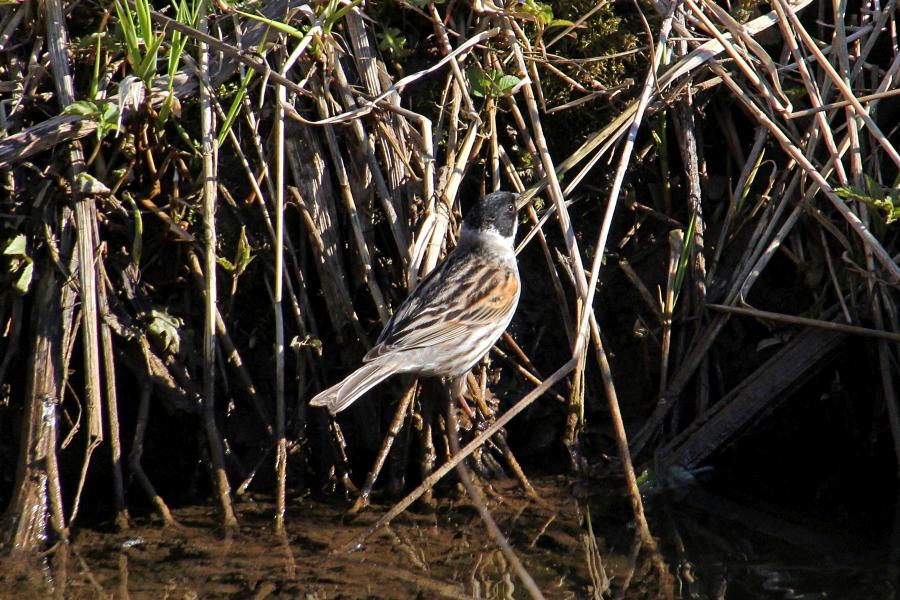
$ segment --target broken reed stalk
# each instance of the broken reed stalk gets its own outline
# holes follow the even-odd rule
[[[217,181],[217,144],[211,97],[210,65],[209,46],[201,41],[199,45],[200,108],[202,145],[201,149],[203,170],[202,214],[204,269],[206,287],[205,292],[203,340],[203,420],[209,446],[213,474],[225,530],[236,530],[238,526],[232,503],[230,486],[225,468],[223,443],[215,419],[215,372],[217,295],[216,272],[217,264],[216,231]],[[200,14],[201,30],[207,27],[205,3]]]
[[[339,194],[349,218],[352,234],[363,269],[363,278],[369,290],[378,312],[382,325],[386,325],[390,317],[388,306],[383,293],[375,275],[373,260],[373,252],[369,247],[364,234],[362,220],[354,198],[347,169],[334,130],[333,126],[323,126],[327,147],[334,166],[334,171],[338,186]],[[324,98],[320,95],[316,95],[317,106],[320,116],[327,116],[328,110]]]
[[[896,166],[900,169],[900,154],[884,134],[869,114],[868,110],[860,103],[853,92],[820,49],[817,43],[803,26],[790,6],[783,0],[777,0],[772,4],[776,11],[782,19],[787,19],[806,47],[813,55],[827,78],[840,92],[853,108],[853,114],[865,124],[873,138]],[[792,35],[786,38],[793,39]]]
[[[11,553],[29,554],[43,550],[48,540],[66,540],[68,536],[60,492],[60,484],[56,458],[57,442],[58,405],[62,394],[62,378],[61,351],[62,339],[60,295],[60,283],[50,258],[44,254],[40,264],[40,277],[36,286],[32,316],[33,342],[30,346],[27,381],[14,491],[2,521],[4,549]]]
[[[900,333],[879,329],[868,328],[840,323],[790,315],[745,307],[741,307],[715,304],[706,304],[707,308],[720,312],[752,317],[757,319],[807,327],[811,327],[866,337],[886,341],[900,342]]]
[[[545,140],[535,97],[528,79],[529,73],[522,52],[509,21],[504,17],[500,17],[504,25],[509,45],[513,50],[520,77],[525,81],[522,88],[533,130],[538,154],[556,210],[574,272],[576,288],[581,297],[583,309],[579,329],[583,331],[589,318],[601,373],[614,421],[617,442],[637,523],[642,535],[650,544],[654,544],[647,525],[630,458],[627,441],[607,360],[601,344],[599,334],[591,303],[594,289],[588,286],[573,229],[553,163]],[[575,338],[574,358],[585,351],[586,334],[581,334]],[[594,274],[594,288],[596,285],[596,273],[600,267],[598,262]],[[595,254],[595,262],[603,253],[601,248],[600,254]],[[611,223],[611,210],[607,216]]]
[[[877,259],[890,275],[893,281],[900,282],[900,269],[878,240],[837,194],[828,182],[774,121],[745,93],[725,70],[717,64],[712,64],[712,69],[733,93],[735,97],[761,125],[765,126],[786,153],[799,164],[802,169],[816,184],[859,237],[863,244],[870,248]]]
[[[102,344],[106,399],[114,488],[114,500],[116,511],[116,526],[120,529],[128,529],[130,519],[125,499],[125,488],[122,470],[122,453],[120,427],[118,412],[118,396],[116,388],[116,372],[112,333],[111,329],[107,321],[110,317],[109,301],[105,271],[102,261],[98,261],[98,268],[100,273],[98,292],[101,340]],[[96,221],[94,227],[95,239],[99,239]]]
[[[95,258],[97,244],[94,235],[96,219],[96,207],[92,195],[82,195],[77,184],[72,187],[73,201],[75,208],[75,224],[79,289],[81,304],[81,324],[85,382],[84,391],[87,401],[87,429],[85,455],[69,520],[70,524],[77,515],[81,496],[93,452],[103,441],[100,371],[100,358],[97,289]],[[68,34],[61,0],[49,0],[45,5],[46,26],[51,63],[54,74],[53,80],[58,101],[63,109],[74,101],[74,86],[68,62]],[[84,161],[80,142],[74,140],[69,147],[69,157],[72,180],[77,182],[84,172]]]

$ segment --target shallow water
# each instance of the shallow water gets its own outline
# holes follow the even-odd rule
[[[0,582],[3,597],[42,598],[55,592],[70,598],[116,597],[124,598],[415,598],[519,597],[513,575],[486,535],[477,513],[463,501],[442,500],[435,509],[406,512],[388,530],[374,534],[359,551],[348,554],[336,551],[377,520],[384,508],[373,507],[351,522],[343,516],[346,505],[303,499],[291,503],[287,520],[287,543],[274,533],[274,508],[270,502],[241,502],[237,507],[242,530],[230,539],[217,530],[217,514],[208,507],[186,507],[173,511],[181,526],[165,529],[143,518],[125,533],[83,528],[76,533],[68,558],[47,571],[45,580],[7,564]],[[546,507],[527,500],[514,486],[493,486],[491,509],[550,598],[576,598],[588,596],[590,581],[580,574],[583,562],[576,503],[566,499],[566,485],[555,480],[537,483]],[[58,566],[65,561],[65,573]]]
[[[851,515],[858,518],[834,520],[823,518],[813,519],[802,513],[753,498],[734,499],[711,494],[695,486],[676,505],[658,506],[656,534],[667,540],[669,563],[691,573],[691,577],[685,577],[684,597],[744,599],[806,599],[879,600],[897,598],[900,584],[900,547],[890,519],[872,520],[870,515]]]
[[[453,598],[523,598],[523,591],[466,500],[441,499],[433,510],[420,508],[402,515],[389,530],[374,534],[361,550],[349,554],[336,551],[372,524],[387,507],[373,506],[353,521],[344,517],[345,504],[302,498],[289,503],[286,541],[275,535],[272,503],[245,498],[237,507],[242,531],[233,537],[219,532],[216,512],[208,507],[184,507],[174,511],[180,527],[163,528],[149,518],[138,519],[129,531],[117,532],[102,528],[78,528],[69,552],[56,551],[38,569],[6,560],[0,572],[0,597],[5,598]],[[897,556],[891,554],[889,527],[879,531],[839,531],[751,501],[739,502],[710,494],[697,487],[653,498],[648,504],[651,526],[673,578],[671,586],[661,591],[658,574],[644,551],[634,564],[628,559],[633,546],[633,529],[627,523],[627,507],[614,480],[576,486],[565,478],[549,478],[533,482],[544,502],[528,500],[513,483],[495,484],[487,491],[493,513],[548,598],[592,598],[598,586],[598,564],[611,583],[605,597],[644,598],[658,597],[751,599],[828,598],[880,600],[895,598],[899,583]],[[584,507],[588,506],[600,556],[590,564]],[[574,496],[591,498],[579,505]],[[594,564],[594,580],[587,565]]]

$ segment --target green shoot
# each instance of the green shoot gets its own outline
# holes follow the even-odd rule
[[[116,11],[122,31],[126,48],[126,58],[134,73],[144,84],[147,89],[151,89],[153,79],[156,75],[159,49],[164,39],[164,33],[157,34],[153,29],[150,14],[151,10],[149,0],[134,0],[134,10],[128,0],[115,0]]]
[[[171,42],[168,55],[167,70],[167,89],[168,95],[160,111],[159,118],[161,123],[165,123],[172,112],[175,99],[173,93],[175,80],[184,50],[189,38],[179,30],[172,30],[171,35]],[[191,0],[190,4],[185,0],[180,0],[176,6],[175,21],[195,28],[197,22],[202,0]]]
[[[900,188],[896,185],[892,187],[887,187],[879,183],[866,174],[866,190],[853,186],[836,188],[835,192],[841,198],[863,203],[876,209],[884,214],[885,223],[889,224],[900,218]]]
[[[675,279],[673,308],[679,296],[687,272],[691,257],[694,239],[694,232],[697,214],[694,212],[691,217],[684,239],[678,261]]]
[[[12,277],[12,288],[18,293],[22,295],[26,294],[30,287],[33,276],[33,261],[27,252],[27,240],[25,234],[20,234],[7,242],[1,254],[8,259],[9,264],[6,273]]]
[[[501,70],[495,69],[486,72],[477,67],[469,67],[466,72],[470,87],[470,93],[474,96],[484,98],[492,97],[493,98],[504,96],[513,92],[517,86],[521,83],[521,79],[517,76],[504,74]]]
[[[139,268],[142,255],[143,239],[143,225],[142,216],[139,208],[130,193],[125,192],[123,196],[131,206],[132,212],[134,219],[134,231],[132,241],[131,255],[133,264]]]
[[[118,131],[119,109],[116,104],[103,100],[83,100],[72,103],[63,110],[63,114],[72,115],[79,115],[97,122],[98,126],[96,133],[99,142],[111,132]]]

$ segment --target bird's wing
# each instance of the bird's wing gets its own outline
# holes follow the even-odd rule
[[[519,281],[516,271],[496,264],[477,255],[469,253],[458,257],[452,256],[429,275],[399,307],[365,358],[369,361],[390,351],[406,350],[464,341],[472,329],[500,321],[515,309],[519,294]]]

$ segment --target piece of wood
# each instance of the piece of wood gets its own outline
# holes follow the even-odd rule
[[[47,257],[41,263],[40,275],[33,301],[30,354],[27,389],[23,403],[22,428],[17,465],[16,480],[8,506],[0,524],[4,553],[31,553],[46,549],[47,545],[67,537],[61,505],[54,507],[53,503],[60,498],[53,493],[60,488],[53,468],[57,447],[57,408],[62,392],[62,339],[59,283],[50,261]]]
[[[845,333],[810,328],[799,335],[728,393],[726,397],[715,404],[662,449],[659,454],[662,472],[675,465],[694,470],[711,456],[725,447],[750,426],[760,420],[785,400],[795,391],[828,364],[847,338]]]

